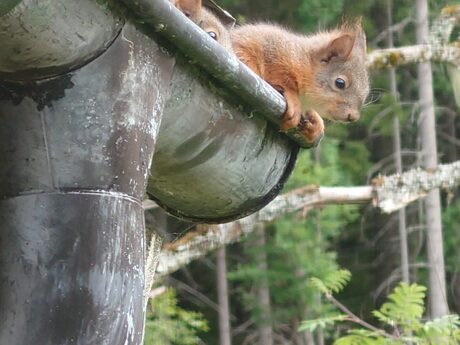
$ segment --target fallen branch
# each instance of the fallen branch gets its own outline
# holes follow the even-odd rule
[[[460,49],[456,43],[438,46],[430,44],[407,46],[396,48],[392,48],[376,50],[368,54],[366,63],[369,69],[387,69],[392,67],[396,67],[430,61],[440,63],[449,63],[455,65],[460,65]]]
[[[197,258],[204,256],[209,252],[222,246],[238,241],[245,235],[253,231],[255,223],[272,221],[286,214],[313,207],[335,204],[358,204],[371,202],[375,207],[379,207],[383,212],[389,213],[397,210],[418,199],[425,197],[429,191],[436,188],[451,189],[460,185],[460,161],[449,164],[441,165],[433,171],[427,171],[420,169],[409,170],[405,173],[379,177],[373,180],[373,185],[357,187],[328,187],[310,186],[295,190],[278,197],[268,205],[257,213],[234,222],[217,225],[198,225],[195,231],[191,231],[175,242],[164,245],[160,257],[155,279],[173,272]]]

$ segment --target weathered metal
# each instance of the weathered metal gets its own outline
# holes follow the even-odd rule
[[[160,203],[177,215],[201,221],[222,221],[240,217],[261,207],[276,195],[293,166],[298,147],[260,117],[253,116],[256,112],[269,114],[273,122],[278,123],[285,107],[284,99],[275,91],[190,22],[165,0],[152,0],[160,7],[153,17],[165,16],[155,27],[175,44],[166,43],[144,23],[136,23],[143,33],[113,17],[99,1],[9,0],[0,10],[0,198],[0,344],[75,345],[139,345],[142,341],[145,306],[143,302],[144,274],[144,221],[141,201],[145,193],[151,162],[165,102],[169,96],[167,118],[163,124],[161,144],[153,166],[152,187]],[[209,76],[178,53],[178,63],[161,45],[173,50],[190,48],[191,58],[208,68]],[[144,15],[153,15],[148,6]],[[135,7],[138,2],[126,2]],[[177,30],[167,31],[177,25]]]
[[[148,193],[156,202],[173,214],[181,218],[198,222],[217,223],[237,219],[256,211],[263,207],[278,194],[295,164],[298,146],[271,126],[261,117],[246,114],[239,106],[240,98],[224,94],[202,71],[198,71],[184,59],[178,59],[171,82],[171,94],[166,103],[152,165],[152,174],[149,180]]]
[[[113,16],[106,6],[101,6],[97,1],[89,0],[72,0],[50,1],[29,0],[15,1],[9,0],[0,7],[0,40],[1,44],[0,53],[0,79],[26,80],[43,78],[63,73],[82,65],[89,60],[96,57],[106,49],[114,39],[121,29],[123,21]]]
[[[141,202],[144,196],[154,146],[165,98],[174,61],[150,39],[130,26],[125,26],[122,32],[106,51],[76,71],[37,81],[0,81],[0,243],[0,344],[77,345],[107,345],[142,344],[145,306],[143,302],[145,249],[144,245],[144,217]]]

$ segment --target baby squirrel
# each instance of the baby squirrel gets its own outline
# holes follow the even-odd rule
[[[185,16],[186,16],[194,22],[195,22],[196,24],[199,19],[200,14],[202,6],[202,1],[200,0],[170,0],[171,3],[182,12],[183,12]]]
[[[321,139],[324,129],[324,123],[321,116],[328,119],[349,122],[358,120],[361,108],[369,91],[368,75],[365,67],[366,49],[366,40],[364,32],[360,24],[344,24],[340,28],[311,35],[302,35],[293,33],[279,26],[268,24],[241,25],[230,32],[233,49],[238,58],[282,94],[287,101],[287,108],[283,117],[282,130],[298,127],[308,141],[314,144]]]
[[[212,38],[222,45],[227,51],[232,51],[232,44],[229,31],[224,25],[218,17],[214,14],[212,10],[202,6],[202,0],[171,0],[172,3],[182,12],[204,30]]]
[[[232,44],[230,36],[230,31],[228,30],[217,16],[213,14],[212,10],[203,7],[201,11],[200,17],[197,23],[209,36],[215,40],[221,45],[228,51],[232,52]]]

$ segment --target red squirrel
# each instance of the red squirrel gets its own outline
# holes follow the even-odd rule
[[[232,52],[232,44],[230,36],[230,32],[216,15],[213,14],[212,10],[203,7],[201,11],[200,17],[198,23],[197,23],[209,36],[215,40],[221,45],[228,51]]]
[[[298,127],[308,141],[312,143],[317,143],[324,133],[324,123],[321,117],[346,122],[356,121],[360,115],[360,110],[369,91],[368,75],[365,67],[366,47],[366,40],[364,32],[360,24],[346,24],[337,29],[309,35],[296,34],[276,25],[266,24],[242,25],[231,31],[233,49],[238,58],[257,74],[270,84],[286,98],[287,108],[283,117],[282,130]]]
[[[199,19],[201,10],[202,8],[202,1],[200,0],[170,0],[171,3],[182,12],[183,12],[185,16],[186,16],[194,22],[197,23]]]
[[[204,30],[208,35],[219,43],[225,48],[230,51],[232,51],[232,45],[229,31],[217,16],[213,12],[212,10],[203,6],[201,0],[171,0],[172,3],[182,12]]]

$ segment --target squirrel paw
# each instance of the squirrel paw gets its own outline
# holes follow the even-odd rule
[[[283,116],[282,131],[286,131],[292,128],[294,128],[298,126],[301,120],[301,109],[300,105],[297,107],[288,105],[288,109],[286,111]]]
[[[315,147],[321,140],[324,134],[324,122],[317,112],[313,110],[308,110],[304,116],[300,119],[299,124],[299,130],[307,140],[309,142]]]

